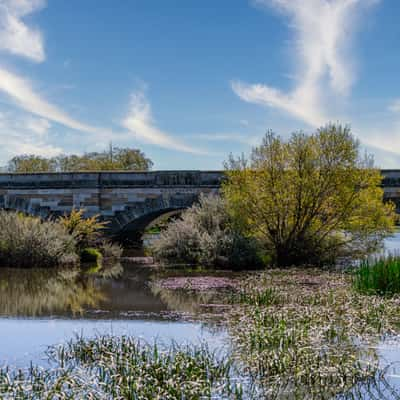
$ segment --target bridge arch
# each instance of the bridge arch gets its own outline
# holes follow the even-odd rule
[[[74,209],[84,209],[86,218],[99,214],[103,221],[108,221],[107,232],[112,238],[129,233],[139,235],[150,221],[167,212],[188,208],[197,201],[201,193],[218,193],[224,173],[217,171],[152,171],[150,172],[89,172],[67,173],[5,174],[0,174],[0,209],[5,209],[19,211],[44,218],[49,218],[70,213]]]

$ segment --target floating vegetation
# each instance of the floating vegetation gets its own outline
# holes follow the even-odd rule
[[[48,369],[32,367],[25,371],[11,371],[7,369],[0,370],[0,398],[21,400],[32,399],[94,399],[98,400],[125,399],[130,400],[163,399],[204,399],[219,398],[242,399],[242,387],[233,383],[230,378],[232,366],[231,362],[209,351],[207,347],[182,347],[175,345],[166,350],[156,344],[149,345],[130,337],[99,336],[93,339],[77,338],[66,345],[48,348],[49,359],[54,365]]]
[[[360,265],[355,269],[354,274],[353,285],[355,289],[364,294],[393,295],[400,293],[400,255],[390,254],[388,255],[382,255],[361,261]]]
[[[387,299],[377,296],[363,296],[351,290],[351,281],[342,274],[317,271],[290,270],[292,271],[274,271],[251,277],[243,282],[237,296],[237,304],[230,318],[229,327],[236,359],[242,364],[257,388],[260,398],[296,399],[328,399],[340,394],[347,394],[357,385],[373,380],[379,372],[379,362],[375,346],[381,336],[399,331],[400,302],[395,299]]]

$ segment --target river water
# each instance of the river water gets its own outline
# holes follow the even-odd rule
[[[109,266],[101,271],[90,269],[84,273],[69,271],[0,269],[0,365],[27,367],[31,361],[44,367],[47,363],[45,353],[47,346],[65,342],[77,336],[94,336],[100,334],[126,334],[141,338],[150,343],[154,341],[168,343],[172,341],[183,344],[188,343],[207,343],[211,349],[223,350],[228,344],[227,333],[222,329],[218,329],[204,303],[213,303],[212,296],[207,298],[184,295],[175,290],[173,297],[169,292],[162,292],[152,284],[159,278],[165,276],[165,272],[161,272],[150,266],[127,263]],[[392,364],[388,371],[387,378],[390,385],[400,390],[400,344],[396,342],[382,344],[378,350],[384,365]],[[386,241],[386,248],[390,251],[400,251],[400,231],[394,236]],[[206,309],[210,323],[203,323]]]

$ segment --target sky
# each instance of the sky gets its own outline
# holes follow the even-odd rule
[[[111,142],[114,146],[139,148],[154,161],[154,169],[221,169],[229,154],[246,154],[259,143],[267,130],[272,130],[286,138],[294,131],[312,132],[329,122],[349,124],[365,150],[373,154],[378,168],[400,168],[400,23],[400,2],[396,0],[213,0],[0,0],[0,166],[17,154],[35,154],[48,157],[56,155],[104,150]]]

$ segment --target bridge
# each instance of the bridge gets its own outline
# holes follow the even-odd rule
[[[99,214],[103,220],[109,221],[108,228],[110,234],[116,236],[138,238],[149,223],[163,214],[188,208],[196,201],[201,193],[214,193],[218,192],[223,176],[223,171],[153,171],[149,172],[89,172],[67,173],[5,174],[0,174],[0,209],[15,210],[45,218],[67,214],[73,209],[85,209],[86,217]],[[393,201],[400,213],[400,170],[382,170],[385,198]]]
[[[199,198],[200,193],[208,194],[218,192],[223,174],[219,171],[154,171],[150,172],[93,172],[59,173],[11,174],[0,174],[0,208],[19,211],[44,218],[55,217],[70,213],[73,208],[85,210],[85,216],[89,217],[98,214],[104,220],[108,221],[107,229],[109,234],[123,239],[129,237],[133,240],[139,238],[148,224],[163,214],[188,208]]]

